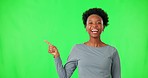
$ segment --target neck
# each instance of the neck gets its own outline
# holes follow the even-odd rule
[[[89,42],[88,40],[88,45],[96,47],[101,46],[102,42],[99,36],[99,38],[92,38],[91,36]]]

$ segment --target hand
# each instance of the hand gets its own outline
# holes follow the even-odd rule
[[[48,50],[48,52],[54,56],[54,58],[59,57],[59,54],[58,49],[49,42],[47,40],[43,40],[49,45]]]

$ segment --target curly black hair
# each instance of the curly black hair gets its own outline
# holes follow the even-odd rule
[[[107,13],[103,10],[100,8],[92,8],[88,10],[83,13],[82,17],[83,23],[85,26],[86,29],[86,23],[87,19],[90,15],[95,14],[101,17],[103,21],[103,23],[104,29],[108,24],[109,20],[107,19],[109,19]]]

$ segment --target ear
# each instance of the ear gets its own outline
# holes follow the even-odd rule
[[[101,20],[101,26],[102,24],[101,28],[101,32],[105,31],[104,30],[104,27],[103,20]]]
[[[102,25],[101,28],[101,32],[105,31],[104,30],[104,25]]]
[[[86,32],[89,28],[90,30],[90,26],[86,26]]]

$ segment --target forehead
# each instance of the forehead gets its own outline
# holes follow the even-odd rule
[[[91,20],[97,20],[101,21],[102,19],[99,15],[94,14],[90,15],[87,19],[88,21]]]

